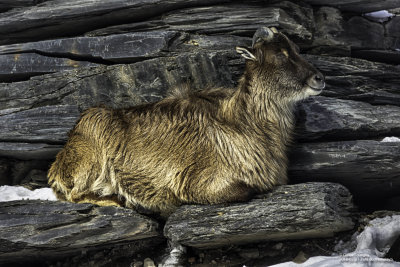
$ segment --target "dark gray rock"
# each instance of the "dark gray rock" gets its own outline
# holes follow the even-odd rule
[[[361,49],[359,48],[368,49],[382,49],[387,48],[385,42],[385,30],[383,25],[379,23],[371,21],[367,19],[360,16],[356,16],[349,19],[344,26],[346,30],[345,35],[346,41],[351,44],[354,49]]]
[[[300,104],[300,112],[298,130],[298,135],[299,139],[308,141],[317,139],[328,140],[338,140],[361,139],[372,138],[380,136],[385,136],[400,135],[400,107],[387,105],[383,106],[373,106],[367,103],[348,100],[342,100],[324,97],[314,97]]]
[[[227,205],[186,205],[181,207],[169,217],[164,229],[164,235],[174,242],[198,248],[220,247],[237,244],[254,243],[263,241],[319,238],[333,236],[335,233],[352,229],[354,225],[350,217],[350,212],[354,207],[351,200],[351,196],[347,189],[341,185],[330,183],[307,183],[303,184],[280,186],[269,193],[258,197],[247,203],[234,203]]]
[[[0,134],[0,140],[5,140],[13,142],[17,141],[25,143],[26,142],[54,142],[58,143],[65,142],[67,138],[67,133],[74,125],[76,120],[79,116],[79,112],[76,106],[66,105],[56,105],[52,106],[45,106],[0,116],[0,124],[4,126]],[[5,149],[14,148],[12,145]]]
[[[149,32],[124,34],[101,37],[81,37],[60,39],[10,45],[0,46],[0,82],[8,82],[12,81],[25,80],[30,77],[42,74],[91,66],[92,67],[100,64],[131,63],[151,58],[165,56],[168,51],[168,47],[171,40],[177,36],[177,32],[165,31]]]
[[[44,107],[54,105],[76,105],[80,111],[94,105],[105,104],[116,108],[131,106],[161,99],[166,95],[167,90],[182,85],[189,84],[195,89],[201,89],[210,86],[229,86],[233,84],[227,64],[227,55],[215,52],[208,53],[184,54],[174,57],[159,58],[127,65],[103,66],[95,68],[83,68],[71,71],[67,71],[35,77],[27,81],[4,84],[0,84],[0,115],[5,115],[37,107]]]
[[[247,37],[231,35],[212,35],[190,34],[181,34],[180,40],[176,42],[170,46],[171,51],[176,52],[174,53],[190,52],[213,51],[227,52],[231,51],[237,46],[251,46],[251,38]]]
[[[364,59],[375,62],[381,62],[391,64],[400,65],[400,51],[392,50],[355,50],[353,51],[352,52],[352,56],[355,57]]]
[[[139,21],[162,14],[168,11],[181,8],[199,6],[229,2],[226,0],[220,0],[216,1],[208,0],[144,0],[140,1],[130,0],[118,0],[110,2],[106,2],[99,0],[95,0],[83,2],[79,0],[68,1],[56,0],[51,0],[36,6],[11,10],[3,14],[0,18],[0,33],[1,37],[0,44],[5,44],[39,40],[63,36],[78,35],[98,28],[135,21]]]
[[[346,186],[358,200],[364,205],[380,201],[380,199],[387,198],[398,195],[400,188],[400,142],[395,143],[366,140],[362,141],[346,141],[319,143],[300,144],[292,152],[290,168],[290,178],[291,182],[305,182],[316,181],[323,182],[327,181],[340,183]]]
[[[96,61],[103,60],[110,63],[132,62],[155,57],[165,56],[164,52],[168,52],[168,45],[171,40],[177,36],[178,32],[168,31],[154,31],[150,32],[142,32],[121,34],[99,37],[83,37],[67,38],[34,42],[0,46],[0,54],[15,54],[33,52],[50,56],[66,57],[84,58],[90,61]],[[33,55],[24,55],[28,57]]]
[[[0,157],[11,157],[16,159],[25,160],[37,159],[46,160],[53,160],[58,152],[62,147],[61,145],[50,144],[42,143],[34,143],[12,142],[0,142]]]
[[[400,70],[400,66],[396,66],[354,58],[346,57],[333,57],[325,56],[303,55],[312,63],[326,76],[326,80],[327,86],[323,92],[323,95],[338,98],[354,100],[365,100],[372,104],[377,104],[381,105],[385,104],[396,105],[400,105],[399,99],[400,77],[398,74]]]
[[[306,42],[311,41],[314,24],[313,20],[312,9],[307,7],[302,7],[298,5],[287,1],[268,5],[267,6],[263,3],[247,4],[231,4],[201,7],[183,9],[174,11],[164,14],[161,18],[147,21],[115,26],[86,33],[90,36],[114,34],[123,32],[156,30],[161,28],[173,31],[183,31],[193,33],[212,35],[219,34],[227,35],[252,36],[257,28],[261,26],[274,26],[279,28],[293,38],[300,41]]]
[[[394,16],[385,26],[386,30],[386,34],[391,37],[400,38],[400,16]],[[400,47],[399,43],[397,48],[400,48]]]
[[[323,0],[304,0],[306,3],[317,6],[329,6],[336,7],[344,11],[349,11],[359,13],[359,14],[364,13],[382,10],[400,7],[400,3],[396,0],[384,0],[380,1],[368,0],[341,0],[337,1]]]
[[[158,223],[137,213],[133,210],[113,207],[99,207],[88,204],[76,204],[63,202],[41,201],[13,201],[13,202],[0,202],[0,264],[29,262],[33,263],[51,261],[76,255],[81,255],[83,251],[87,253],[94,251],[108,250],[129,244],[130,250],[114,251],[116,257],[132,257],[138,252],[152,248],[163,241]]]
[[[22,7],[33,6],[43,2],[47,1],[49,0],[2,0],[0,3],[0,12],[3,12],[13,8],[18,8]]]
[[[400,236],[398,236],[390,248],[390,249],[387,253],[385,257],[394,261],[399,262],[400,260]]]
[[[315,11],[314,16],[315,22],[315,26],[314,39],[312,45],[312,49],[307,50],[310,53],[322,55],[329,55],[350,56],[351,48],[350,44],[345,42],[344,40],[341,40],[337,37],[343,35],[344,31],[344,20],[342,12],[339,9],[331,7],[321,7]]]
[[[47,176],[47,171],[54,158],[49,160],[38,158],[26,160],[21,160],[13,158],[10,157],[6,158],[0,158],[0,183],[3,185],[22,185],[28,188],[33,189],[45,187],[48,187]]]
[[[11,170],[12,166],[12,165],[9,159],[0,158],[0,186],[3,185],[8,185],[12,184]]]
[[[316,30],[314,33],[314,38],[311,46],[307,51],[312,54],[344,56],[361,57],[362,53],[354,54],[353,51],[362,50],[393,50],[399,48],[396,29],[398,25],[397,20],[393,19],[385,25],[381,23],[375,22],[361,16],[354,16],[349,18],[338,9],[333,7],[321,7],[314,13]]]
[[[0,82],[10,82],[22,80],[26,80],[30,77],[44,74],[49,73],[53,73],[58,71],[75,69],[77,68],[91,66],[96,66],[97,64],[85,61],[78,61],[66,58],[62,58],[50,57],[37,54],[33,53],[25,53],[21,54],[17,53],[15,54],[0,55]]]

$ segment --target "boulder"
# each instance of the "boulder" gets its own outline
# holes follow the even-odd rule
[[[0,202],[0,264],[5,265],[13,263],[42,263],[79,255],[92,254],[96,251],[109,251],[114,254],[115,259],[123,257],[131,257],[141,251],[149,249],[159,244],[164,240],[160,233],[158,223],[137,213],[133,210],[114,207],[100,207],[89,204],[77,204],[53,201],[14,201],[12,202]],[[102,260],[107,262],[107,258]]]
[[[307,183],[303,184],[279,186],[266,195],[261,195],[246,203],[232,203],[228,205],[186,205],[181,207],[169,217],[164,228],[164,235],[174,242],[197,248],[219,247],[276,240],[286,240],[316,238],[329,237],[338,232],[351,230],[354,225],[349,213],[354,209],[350,194],[346,188],[340,185],[331,183]]]

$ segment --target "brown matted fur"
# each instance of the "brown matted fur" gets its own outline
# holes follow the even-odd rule
[[[93,108],[86,110],[69,134],[69,139],[65,146],[58,154],[48,173],[49,182],[59,199],[75,202],[89,202],[101,205],[121,205],[129,207],[141,206],[166,216],[183,203],[212,204],[247,200],[253,193],[267,190],[287,182],[287,149],[293,129],[293,111],[296,102],[309,96],[318,94],[324,87],[324,77],[299,55],[297,46],[284,35],[273,29],[263,27],[256,32],[251,48],[236,47],[237,51],[247,59],[245,70],[237,89],[217,88],[196,92],[185,91],[158,102],[125,109]]]

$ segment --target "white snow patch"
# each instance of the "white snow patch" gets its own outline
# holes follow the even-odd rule
[[[57,200],[57,199],[51,188],[42,188],[34,190],[33,191],[28,189],[21,186],[9,186],[5,185],[7,186],[0,186],[0,202],[29,199],[32,200],[36,199],[37,200],[49,200],[53,201]]]
[[[386,137],[380,142],[400,142],[400,138],[396,137]]]
[[[387,21],[392,17],[395,15],[391,13],[386,10],[380,10],[382,11],[377,11],[369,13],[366,13],[363,15],[370,19],[379,22],[383,22]]]
[[[352,240],[350,243],[356,241],[357,247],[354,252],[335,256],[319,256],[309,258],[306,262],[299,264],[292,262],[287,262],[271,266],[274,267],[400,267],[400,262],[394,262],[392,259],[382,258],[386,254],[390,247],[400,234],[400,215],[395,215],[382,218],[373,219],[360,235],[353,235]],[[349,246],[344,244],[340,244],[339,247],[348,248]]]

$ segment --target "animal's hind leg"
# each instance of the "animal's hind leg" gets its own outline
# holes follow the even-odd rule
[[[49,178],[49,182],[58,199],[79,203],[91,203],[106,206],[114,205],[121,206],[121,201],[110,192],[110,195],[101,196],[93,190],[96,179],[97,183],[102,182],[106,188],[111,188],[111,185],[106,177],[106,173],[104,173],[104,167],[101,163],[101,154],[93,143],[82,135],[74,134],[70,138],[64,148],[60,151],[50,169],[48,174]],[[102,179],[101,182],[97,179]]]
[[[118,186],[118,193],[125,198],[127,207],[136,208],[139,206],[152,211],[159,213],[162,217],[166,217],[174,211],[181,203],[172,191],[167,188],[158,188],[154,186],[152,179],[135,171],[128,170],[124,171],[120,170],[116,172],[116,179]]]
[[[80,198],[75,200],[74,202],[81,203],[89,203],[101,206],[117,206],[121,207],[125,206],[125,202],[118,197],[117,195],[105,196],[100,196],[96,194],[92,193],[87,194],[83,195]]]

